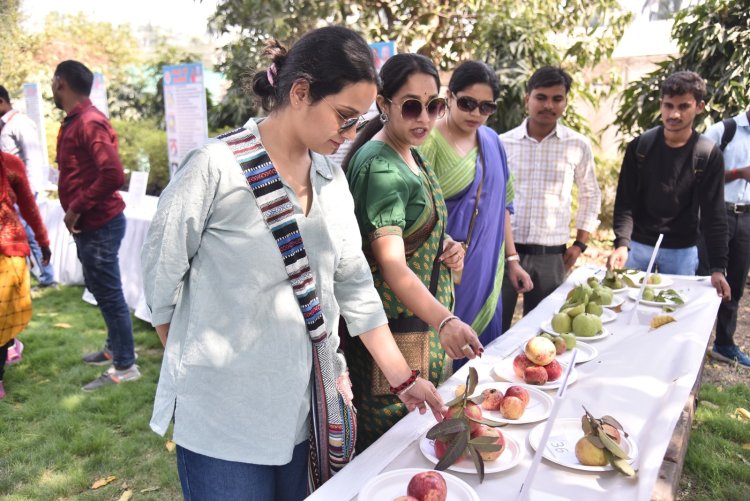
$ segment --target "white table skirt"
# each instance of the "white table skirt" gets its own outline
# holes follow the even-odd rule
[[[120,272],[125,298],[130,308],[134,310],[137,317],[150,322],[150,313],[145,303],[140,258],[141,249],[157,206],[158,197],[145,196],[132,206],[128,202],[128,192],[120,192],[126,203],[125,215],[127,220],[126,231],[119,250]],[[62,284],[84,285],[84,281],[81,263],[78,259],[75,242],[64,224],[64,213],[58,200],[46,200],[39,203],[41,215],[49,234],[52,255],[51,261],[54,271],[55,280]],[[89,293],[84,293],[84,299],[92,303],[94,297]]]
[[[678,321],[651,331],[646,322],[660,310],[646,307],[639,309],[640,324],[628,325],[630,311],[621,312],[614,322],[605,325],[614,335],[602,340],[589,342],[599,350],[599,356],[591,361],[577,366],[578,380],[569,387],[557,418],[581,418],[583,405],[596,416],[611,414],[619,420],[636,443],[639,453],[635,466],[640,470],[636,481],[612,472],[591,473],[568,469],[543,459],[535,479],[531,499],[614,500],[650,500],[667,447],[675,426],[699,372],[720,301],[707,279],[674,276],[676,288],[688,288],[688,303],[672,314]],[[418,440],[435,422],[433,417],[412,412],[311,496],[309,500],[353,499],[367,481],[385,471],[404,468],[434,468],[419,450]],[[487,347],[482,359],[470,362],[438,389],[446,401],[453,398],[455,387],[466,380],[469,364],[478,369],[480,383],[491,382],[490,369],[506,357],[512,357],[526,340],[538,333],[540,324],[551,317],[564,301],[567,291],[593,273],[592,269],[583,268],[575,271],[566,282],[503,336]],[[520,464],[508,471],[486,475],[484,483],[479,484],[477,475],[451,472],[472,486],[482,499],[516,499],[531,463],[533,452],[526,437],[535,424],[504,426],[501,432],[511,435],[521,443],[524,456]],[[628,299],[622,309],[632,310],[634,302]]]

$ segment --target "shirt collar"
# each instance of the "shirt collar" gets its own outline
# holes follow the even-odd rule
[[[86,98],[81,101],[67,114],[66,119],[71,119],[89,107],[94,106],[89,98]]]
[[[0,117],[0,122],[4,123],[2,124],[7,124],[12,116],[17,113],[17,111],[13,109],[11,109]]]
[[[747,111],[745,111],[736,117],[735,118],[735,122],[736,120],[738,126],[746,127],[750,127],[750,124],[748,120]]]
[[[558,121],[554,129],[546,136],[540,142],[542,142],[553,136],[559,139],[563,139],[566,135],[566,131],[564,126]],[[520,139],[525,138],[536,141],[536,140],[529,135],[527,126],[528,124],[528,118],[524,119],[524,120],[519,128],[520,130]]]
[[[312,167],[317,174],[328,180],[333,180],[333,173],[329,162],[325,156],[312,152],[311,153]],[[246,122],[243,127],[255,135],[260,137],[258,126],[263,120],[263,118],[252,118]]]

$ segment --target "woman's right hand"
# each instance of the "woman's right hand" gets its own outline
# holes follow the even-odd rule
[[[439,337],[442,347],[453,360],[465,358],[473,359],[484,351],[482,345],[473,329],[461,320],[457,318],[446,322],[439,332]]]
[[[448,410],[433,384],[429,381],[419,377],[413,386],[399,395],[400,400],[405,404],[409,412],[419,408],[420,414],[425,414],[428,405],[429,406],[435,418],[438,422],[442,421]]]

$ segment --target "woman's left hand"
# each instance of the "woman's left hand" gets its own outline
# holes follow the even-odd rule
[[[440,257],[440,261],[450,269],[456,271],[460,271],[463,269],[465,252],[462,245],[454,240],[446,239],[443,246],[443,252]]]
[[[438,422],[442,421],[448,410],[433,384],[429,381],[419,377],[413,386],[406,391],[398,395],[400,399],[406,406],[409,412],[419,408],[420,414],[425,414],[427,410],[427,406],[429,406],[435,418]]]

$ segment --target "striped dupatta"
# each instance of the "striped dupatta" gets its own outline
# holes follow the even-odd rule
[[[291,285],[300,307],[313,346],[312,391],[310,453],[308,468],[308,491],[312,492],[335,473],[341,469],[353,458],[356,439],[356,416],[350,398],[344,398],[339,390],[340,376],[336,374],[334,355],[327,346],[328,333],[316,289],[316,282],[311,270],[297,222],[294,217],[293,207],[279,176],[259,138],[246,129],[240,128],[217,137],[227,144],[234,155],[253,194],[266,224],[277,243]]]

